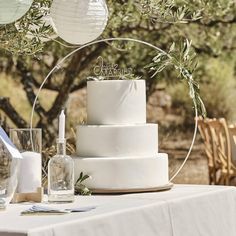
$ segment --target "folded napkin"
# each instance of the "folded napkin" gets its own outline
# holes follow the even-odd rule
[[[32,206],[32,207],[22,212],[21,211],[21,215],[59,215],[66,214],[74,212],[86,212],[92,210],[96,208],[95,206],[87,207],[81,207],[77,208],[65,209],[64,210],[47,207],[35,205]]]

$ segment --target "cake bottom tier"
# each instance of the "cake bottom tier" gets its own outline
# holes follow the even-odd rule
[[[168,170],[168,155],[164,153],[159,153],[154,157],[146,157],[142,158],[138,157],[118,157],[114,158],[110,157],[103,158],[89,157],[84,158],[78,157],[74,158],[75,164],[75,180],[77,180],[81,172],[82,172],[91,176],[91,178],[86,180],[85,184],[88,188],[96,190],[112,190],[119,191],[141,189],[151,189],[166,185],[169,183]]]

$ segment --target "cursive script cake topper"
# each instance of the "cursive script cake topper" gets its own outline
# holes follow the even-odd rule
[[[110,78],[114,77],[115,78],[123,78],[132,77],[133,75],[133,69],[131,68],[119,68],[119,65],[117,64],[105,64],[104,61],[103,57],[99,56],[96,61],[96,64],[93,69],[93,74],[97,77]]]

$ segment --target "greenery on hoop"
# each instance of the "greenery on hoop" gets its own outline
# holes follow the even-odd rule
[[[189,87],[189,96],[193,99],[194,107],[196,107],[200,114],[204,117],[206,116],[206,110],[203,102],[200,96],[200,88],[198,83],[193,78],[193,74],[197,66],[197,60],[196,53],[192,50],[191,43],[188,39],[186,39],[177,45],[173,42],[168,52],[162,51],[164,50],[159,50],[157,55],[152,59],[152,62],[144,67],[145,69],[149,69],[152,73],[152,78],[159,78],[157,75],[169,66],[173,66],[179,73],[179,77],[187,83]],[[139,79],[143,78],[132,73],[131,67],[126,70],[130,73],[118,73],[116,71],[123,71],[118,66],[118,64],[112,65],[105,65],[103,59],[100,55],[97,60],[103,62],[94,66],[94,77],[89,77],[88,80],[104,80],[115,79],[132,80]],[[113,45],[112,43],[108,44],[119,50],[119,45]],[[127,49],[122,49],[122,51],[126,51],[131,50],[128,45]]]
[[[200,96],[200,90],[199,85],[193,78],[193,73],[197,66],[197,62],[196,53],[192,50],[191,45],[191,41],[186,40],[180,43],[177,47],[174,42],[171,46],[168,53],[164,52],[160,52],[155,56],[150,64],[146,66],[153,73],[152,77],[154,77],[165,69],[169,66],[173,66],[179,73],[179,77],[187,82],[189,87],[189,96],[193,99],[194,105],[198,110],[200,114],[205,117],[206,115],[206,110],[203,102]]]

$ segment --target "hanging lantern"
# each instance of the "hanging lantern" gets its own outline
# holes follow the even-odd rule
[[[105,28],[108,20],[108,11],[107,6],[105,0],[54,0],[51,7],[51,15],[54,25],[56,31],[59,37],[60,37],[67,42],[73,44],[84,44],[94,40],[101,35]]]
[[[0,24],[8,24],[13,22],[19,19],[23,16],[24,16],[31,6],[33,0],[0,0]]]

